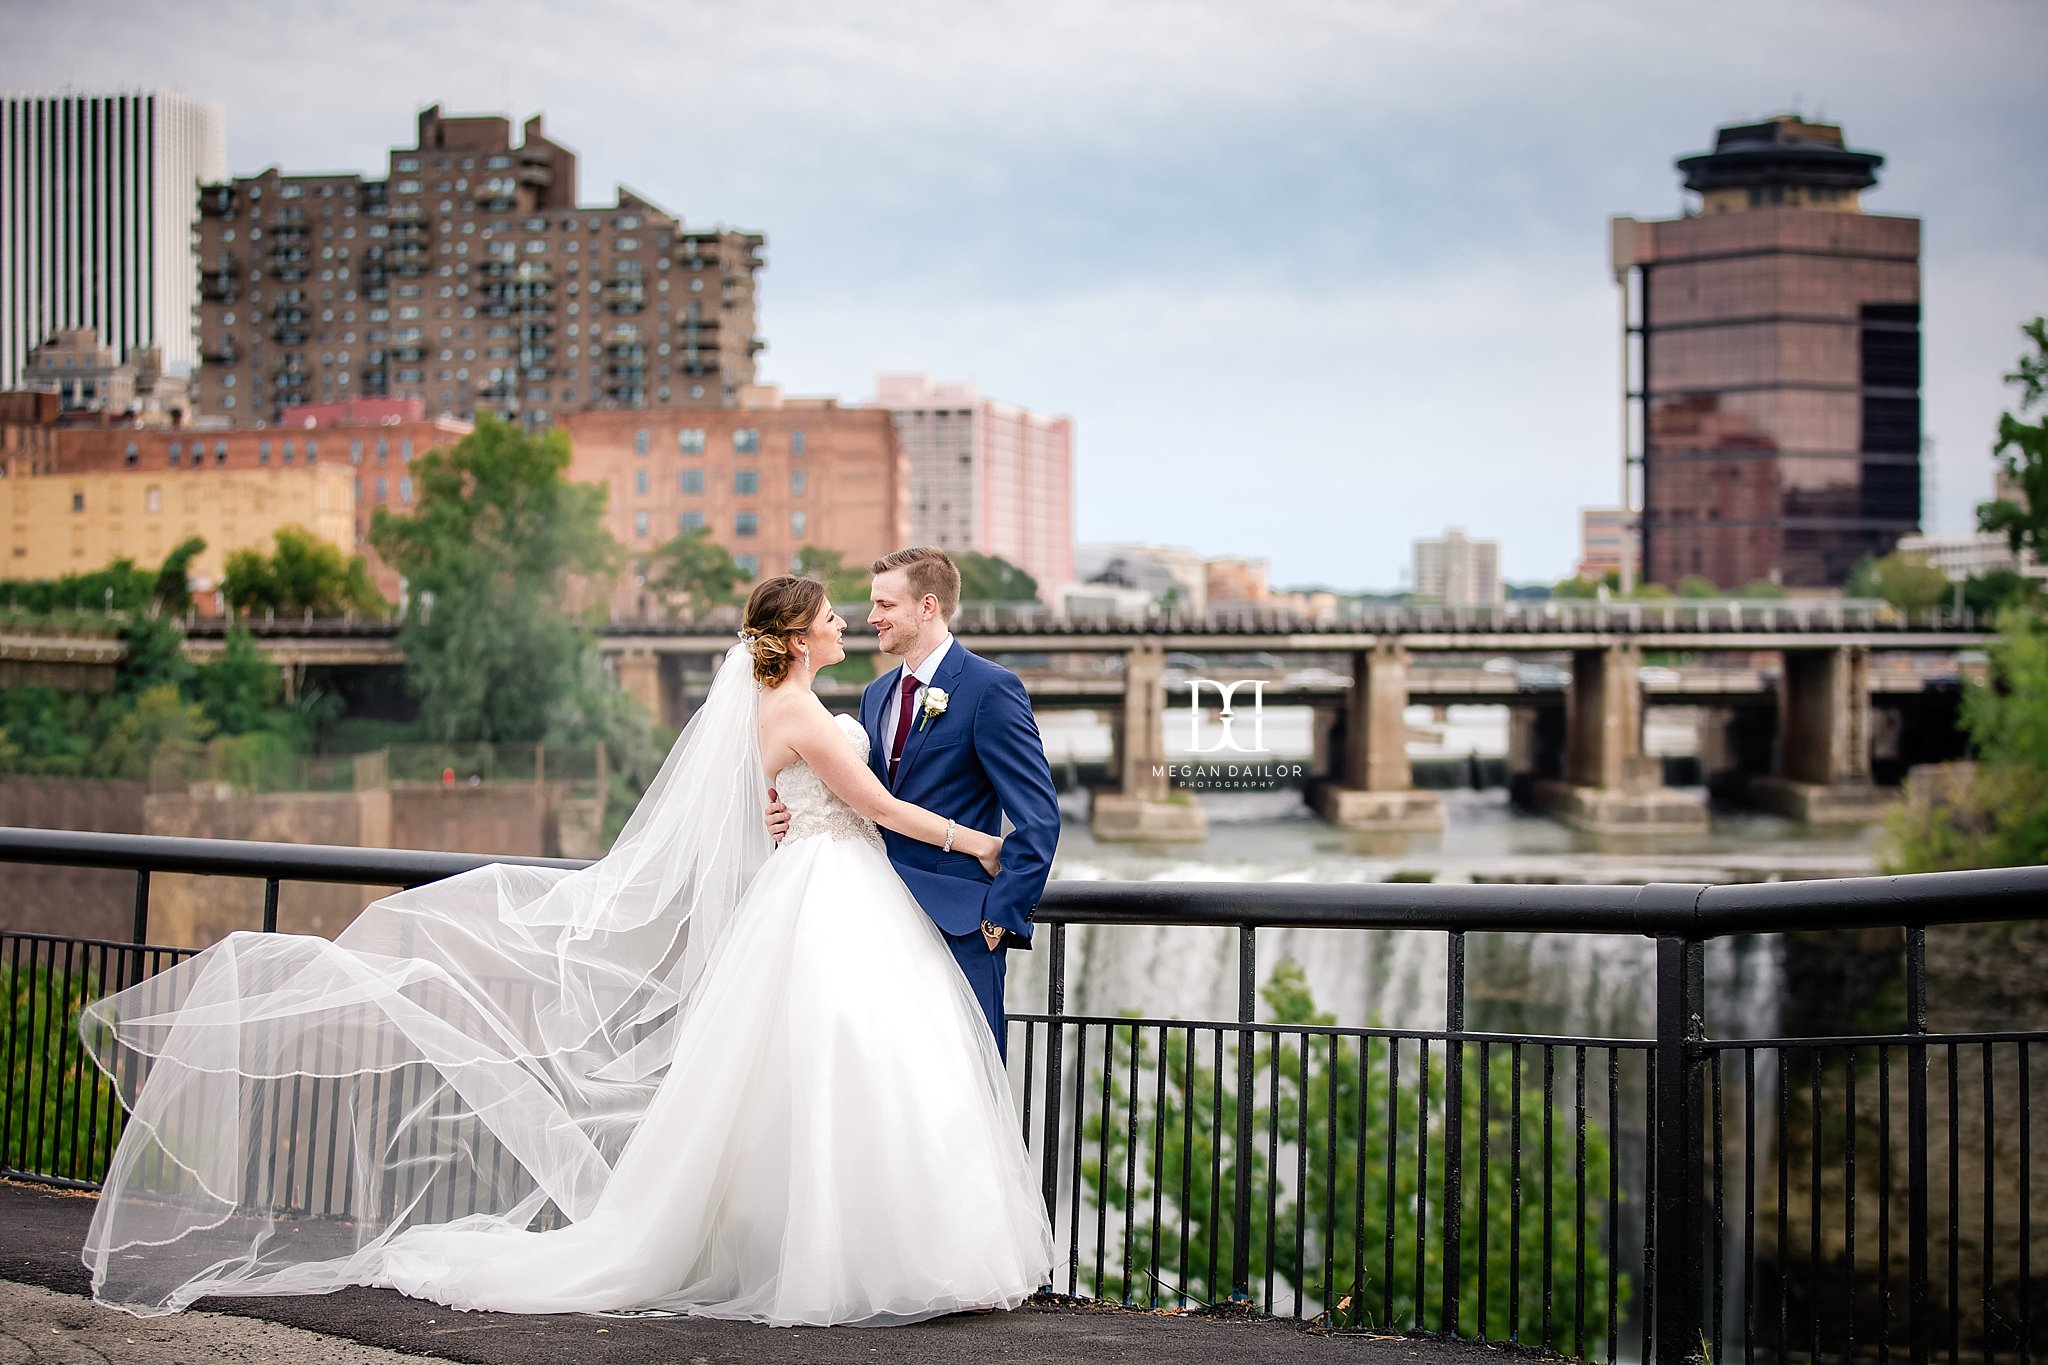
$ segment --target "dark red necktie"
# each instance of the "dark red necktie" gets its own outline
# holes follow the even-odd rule
[[[902,681],[899,715],[890,755],[889,772],[893,783],[910,728],[913,714],[915,694],[919,684],[915,675],[907,673]]]

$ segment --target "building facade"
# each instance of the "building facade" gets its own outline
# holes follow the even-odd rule
[[[1416,596],[1447,607],[1479,607],[1500,605],[1504,600],[1504,587],[1500,571],[1500,547],[1497,541],[1471,539],[1461,529],[1448,529],[1441,538],[1419,539],[1413,543]]]
[[[189,415],[188,379],[165,371],[161,351],[154,347],[134,348],[126,360],[119,358],[112,347],[102,345],[95,329],[59,329],[48,341],[30,351],[23,382],[30,388],[57,394],[62,413],[74,419],[86,414],[104,420],[132,420],[151,425],[181,425]]]
[[[225,122],[221,108],[166,88],[113,95],[60,94],[0,97],[0,390],[20,386],[30,350],[61,329],[92,328],[120,359],[146,347],[159,349],[163,367],[186,374],[199,358],[192,320],[199,272],[192,237],[199,185],[226,175]]]
[[[1575,569],[1575,577],[1596,584],[1613,572],[1625,584],[1632,583],[1640,574],[1637,539],[1632,517],[1627,509],[1614,507],[1588,507],[1580,511],[1580,557]]]
[[[1674,221],[1613,220],[1613,264],[1628,296],[1631,421],[1641,465],[1640,516],[1644,576],[1668,586],[1695,574],[1726,588],[1766,579],[1794,589],[1837,588],[1865,555],[1882,555],[1920,524],[1920,223],[1916,218],[1866,214],[1860,196],[1875,183],[1882,156],[1845,147],[1840,127],[1783,116],[1761,123],[1721,128],[1713,151],[1678,160],[1697,207]]]
[[[807,546],[839,553],[845,566],[861,569],[882,555],[911,543],[910,465],[888,411],[840,406],[830,399],[785,399],[771,387],[743,388],[735,408],[584,412],[563,419],[573,455],[568,478],[608,486],[607,527],[628,552],[629,567],[614,593],[610,608],[622,620],[661,617],[665,607],[648,581],[647,560],[662,544],[700,527],[754,578],[789,572]]]
[[[879,375],[874,404],[891,412],[910,462],[912,493],[910,542],[998,556],[1028,572],[1038,583],[1042,600],[1055,601],[1061,588],[1075,581],[1073,431],[1071,418],[1046,416],[981,396],[972,383],[934,383],[927,374]]]
[[[473,429],[465,422],[417,417],[343,426],[321,424],[316,414],[289,426],[209,430],[120,427],[66,427],[55,431],[56,473],[65,478],[109,476],[177,492],[172,507],[206,500],[208,486],[241,487],[236,475],[276,475],[270,483],[255,482],[248,487],[325,489],[333,481],[322,471],[336,471],[343,490],[346,527],[337,533],[306,525],[347,553],[364,555],[380,593],[395,603],[401,588],[399,576],[380,560],[367,540],[370,521],[378,506],[403,515],[413,508],[416,492],[410,465],[433,449],[453,445]],[[246,518],[236,523],[238,539],[223,543],[209,536],[209,554],[245,547],[268,548],[272,527]],[[124,552],[144,565],[161,561],[161,555],[139,542]],[[289,501],[282,493],[269,496],[280,507]],[[172,539],[162,553],[175,546],[182,535]],[[323,519],[335,510],[322,504]],[[10,567],[7,577],[26,576]],[[302,502],[313,494],[292,494]],[[277,525],[294,524],[287,515]]]
[[[49,578],[101,569],[122,556],[146,566],[158,564],[188,536],[202,536],[207,544],[190,571],[196,592],[218,588],[228,554],[242,547],[268,549],[277,530],[295,526],[345,550],[354,537],[355,515],[349,470],[338,466],[222,470],[201,478],[180,478],[168,472],[62,472],[0,480],[0,527],[6,527],[6,556],[0,576],[21,579]]]
[[[526,121],[517,139],[505,117],[445,117],[437,105],[420,113],[415,145],[391,150],[383,176],[289,174],[276,169],[204,187],[199,196],[199,412],[241,423],[275,422],[285,407],[391,397],[417,398],[431,413],[465,419],[485,411],[540,428],[581,411],[729,404],[754,378],[757,352],[755,287],[764,239],[759,233],[684,227],[680,220],[621,186],[613,206],[579,206],[576,156],[545,136],[539,116]]]

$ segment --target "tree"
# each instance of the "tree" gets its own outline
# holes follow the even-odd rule
[[[1131,1219],[1129,1275],[1120,1245],[1104,1266],[1103,1296],[1152,1302],[1156,1264],[1162,1302],[1179,1288],[1203,1303],[1227,1298],[1233,1251],[1233,1196],[1241,1160],[1247,1164],[1254,1193],[1246,1247],[1253,1282],[1296,1288],[1320,1303],[1338,1327],[1424,1328],[1415,1280],[1416,1246],[1424,1245],[1420,1302],[1437,1299],[1442,1277],[1443,1094],[1439,1080],[1430,1098],[1430,1188],[1420,1185],[1414,1146],[1423,1112],[1415,1054],[1408,1053],[1396,1088],[1387,1043],[1360,1054],[1340,1044],[1333,1068],[1326,1036],[1271,1033],[1255,1046],[1252,1149],[1240,1154],[1228,1121],[1240,1100],[1234,1080],[1190,1053],[1186,1031],[1168,1031],[1163,1057],[1140,1026],[1120,1026],[1112,1040],[1107,1078],[1096,1060],[1086,1089],[1108,1101],[1081,1125],[1082,1175],[1090,1193],[1118,1226]],[[1542,1148],[1532,1140],[1549,1117],[1555,1132],[1570,1131],[1575,1118],[1559,1106],[1547,1115],[1540,1087],[1525,1080],[1516,1110],[1512,1060],[1494,1049],[1482,1077],[1476,1049],[1468,1049],[1461,1113],[1466,1191],[1461,1204],[1461,1299],[1467,1331],[1484,1319],[1489,1336],[1507,1336],[1514,1186],[1544,1179]],[[1518,1316],[1525,1332],[1542,1319],[1542,1252],[1549,1244],[1554,1285],[1551,1321],[1572,1324],[1582,1307],[1589,1337],[1606,1333],[1605,1193],[1612,1156],[1605,1130],[1588,1121],[1583,1178],[1575,1174],[1576,1144],[1562,1141],[1551,1149],[1549,1178],[1561,1193],[1587,1182],[1585,1300],[1574,1303],[1580,1235],[1569,1199],[1560,1197],[1548,1227],[1539,1213],[1525,1212],[1519,1223],[1522,1272]],[[1283,961],[1262,991],[1270,1024],[1324,1028],[1336,1020],[1317,1009],[1299,964]],[[1486,1236],[1489,1302],[1480,1304],[1479,1145],[1483,1127],[1491,1143]],[[1505,1158],[1517,1118],[1524,1144],[1520,1171]],[[1307,1133],[1306,1186],[1297,1184],[1297,1133]],[[1425,1241],[1417,1218],[1425,1195],[1430,1223]],[[1181,1279],[1181,1222],[1187,1229],[1186,1279]],[[1296,1258],[1293,1229],[1300,1220],[1304,1254]],[[1268,1165],[1268,1143],[1279,1148],[1279,1169]],[[1388,1240],[1394,1247],[1392,1279],[1385,1277]],[[1162,1210],[1155,1234],[1151,1210],[1156,1199]]]
[[[1684,576],[1677,585],[1677,595],[1682,598],[1693,599],[1709,599],[1723,596],[1714,581],[1697,574]]]
[[[871,576],[865,569],[845,567],[843,552],[819,546],[805,546],[799,552],[794,573],[818,579],[826,585],[828,598],[836,603],[866,600],[869,591]]]
[[[238,549],[228,556],[223,577],[222,592],[232,611],[246,616],[264,612],[293,615],[337,616],[382,614],[388,605],[369,580],[366,561],[359,555],[344,557],[340,549],[295,526],[276,530],[272,554],[251,548]]]
[[[431,452],[412,466],[420,497],[409,517],[377,509],[370,539],[385,561],[407,577],[424,606],[410,614],[398,637],[408,665],[408,685],[421,698],[423,727],[443,740],[533,741],[544,737],[555,704],[574,693],[593,637],[565,602],[577,576],[610,582],[620,550],[602,524],[606,487],[567,481],[570,450],[565,433],[530,434],[485,415],[473,432],[451,448]]]
[[[1035,602],[1039,600],[1038,585],[1032,576],[1001,557],[964,550],[953,555],[962,577],[961,598],[962,602]]]
[[[1981,617],[1995,618],[1999,610],[2009,605],[2039,606],[2041,601],[2040,583],[2011,569],[1995,569],[1966,579],[1963,588],[1964,606]]]
[[[1953,586],[1945,574],[1919,556],[1895,552],[1879,558],[1866,557],[1854,567],[1845,588],[1846,596],[1877,598],[1906,613],[1925,611],[1941,605],[1952,594]]]
[[[666,599],[671,608],[684,616],[696,616],[711,608],[737,604],[739,586],[749,579],[724,546],[712,539],[709,530],[701,526],[689,529],[654,549],[641,566],[648,587]]]
[[[147,777],[155,755],[166,743],[196,747],[213,733],[214,727],[199,703],[185,700],[176,685],[166,682],[150,687],[112,722],[88,764],[88,776],[133,780]]]
[[[1782,584],[1766,579],[1758,579],[1744,585],[1731,595],[1738,598],[1756,600],[1782,600],[1787,598],[1788,594]]]
[[[160,612],[174,616],[182,616],[191,608],[190,577],[191,564],[206,547],[207,542],[203,538],[195,536],[182,541],[165,560],[157,575],[153,595],[154,606]]]
[[[266,729],[283,693],[281,670],[266,656],[247,629],[230,630],[221,656],[197,669],[192,687],[207,719],[220,731],[233,736]]]
[[[2002,498],[1978,505],[1979,529],[2004,533],[2015,555],[2030,551],[2036,558],[2048,558],[2048,412],[2028,423],[2022,415],[2042,405],[2048,394],[2048,320],[2038,316],[2020,329],[2033,346],[2033,355],[2021,355],[2017,369],[2004,377],[2022,390],[2016,411],[2001,414],[1993,456],[2021,498],[2017,501]]]
[[[1557,582],[1552,592],[1553,597],[1560,600],[1591,600],[1597,598],[1602,584],[1577,576]]]

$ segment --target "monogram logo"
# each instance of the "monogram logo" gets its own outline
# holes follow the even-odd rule
[[[1268,753],[1263,741],[1263,696],[1264,680],[1241,680],[1227,684],[1212,679],[1190,678],[1189,682],[1190,752],[1200,754],[1218,753],[1227,750],[1242,753]],[[1204,687],[1214,687],[1219,699],[1220,736],[1213,745],[1204,745],[1202,696]],[[1234,725],[1244,717],[1232,707],[1239,688],[1251,688],[1251,744],[1247,746],[1237,741]]]

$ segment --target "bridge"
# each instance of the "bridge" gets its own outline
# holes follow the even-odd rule
[[[1028,983],[1013,973],[1008,1055],[1026,1146],[1057,1236],[1051,1293],[1029,1312],[976,1320],[976,1331],[905,1329],[901,1358],[1273,1360],[1498,1361],[1503,1343],[1583,1360],[2028,1360],[2048,1347],[2030,1259],[2038,1236],[2029,1056],[2048,1039],[2033,978],[2048,906],[2048,868],[1750,885],[1530,886],[1052,882],[1040,904]],[[103,1175],[123,1118],[79,1043],[77,1008],[107,986],[168,969],[199,945],[152,938],[152,895],[186,875],[247,891],[248,929],[269,932],[306,883],[415,887],[495,860],[477,855],[0,828],[0,868],[86,868],[113,879],[108,907],[88,907],[107,938],[0,931],[17,1008],[0,1016],[11,1100],[0,1113],[0,1176],[90,1195]],[[778,1333],[685,1321],[607,1324],[601,1345],[592,1321],[461,1314],[463,1338],[432,1331],[449,1315],[381,1291],[351,1290],[333,1298],[253,1301],[239,1310],[414,1353],[465,1359],[682,1359],[873,1360],[870,1334]],[[265,1079],[236,1201],[303,1220],[393,1218],[400,1190],[367,1197],[317,1157],[375,1121],[382,1086],[349,1090],[336,1078],[289,1074]],[[1382,953],[1397,936],[1427,938],[1443,996],[1411,1017],[1334,1023],[1289,1012],[1260,989],[1308,929],[1323,953]],[[1752,952],[1789,933],[1855,950],[1870,1000],[1831,999],[1789,1032],[1710,988],[1708,948],[1735,940]],[[1221,949],[1236,1003],[1144,1018],[1123,998],[1069,1002],[1103,942],[1131,931]],[[1600,942],[1645,1008],[1611,1037],[1529,1025],[1511,1004],[1517,981],[1561,939]],[[85,1202],[0,1187],[1,1278],[78,1292]],[[488,1134],[453,1125],[446,1135],[498,1165]],[[2019,954],[2017,975],[1972,975]]]
[[[1211,682],[1263,681],[1265,704],[1310,706],[1315,716],[1309,800],[1333,824],[1366,830],[1433,831],[1444,825],[1442,798],[1414,786],[1401,711],[1409,704],[1501,703],[1511,706],[1510,782],[1527,803],[1592,832],[1648,833],[1704,831],[1704,801],[1663,787],[1660,762],[1642,750],[1642,719],[1648,706],[1685,705],[1702,709],[1702,764],[1731,795],[1812,823],[1864,823],[1881,815],[1892,795],[1872,778],[1876,736],[1934,736],[1928,757],[1952,757],[1956,667],[1882,666],[1913,655],[1937,659],[1984,647],[1992,632],[1969,612],[1904,613],[1864,600],[1614,602],[1549,601],[1490,608],[1356,608],[1317,616],[1250,608],[1193,617],[1165,611],[1139,621],[1063,616],[1038,606],[964,606],[954,630],[967,646],[1017,666],[1039,707],[1094,710],[1108,717],[1113,739],[1111,780],[1094,794],[1092,823],[1100,838],[1172,842],[1203,837],[1201,806],[1175,797],[1164,737],[1168,709],[1193,692],[1192,656]],[[621,686],[672,729],[685,722],[716,658],[733,643],[738,615],[730,610],[688,623],[614,619],[598,628],[598,644]],[[400,667],[397,621],[307,618],[246,623],[293,680],[309,667]],[[0,637],[0,669],[73,670],[110,681],[119,640],[39,639],[18,631]],[[226,622],[188,622],[187,653],[204,660],[224,648]],[[1544,676],[1472,668],[1473,659],[1563,659],[1567,665]],[[849,608],[848,653],[880,665],[876,637]],[[1728,663],[1643,674],[1645,653]],[[1333,662],[1308,680],[1289,673],[1287,660]],[[836,701],[853,695],[849,687],[824,689]]]

